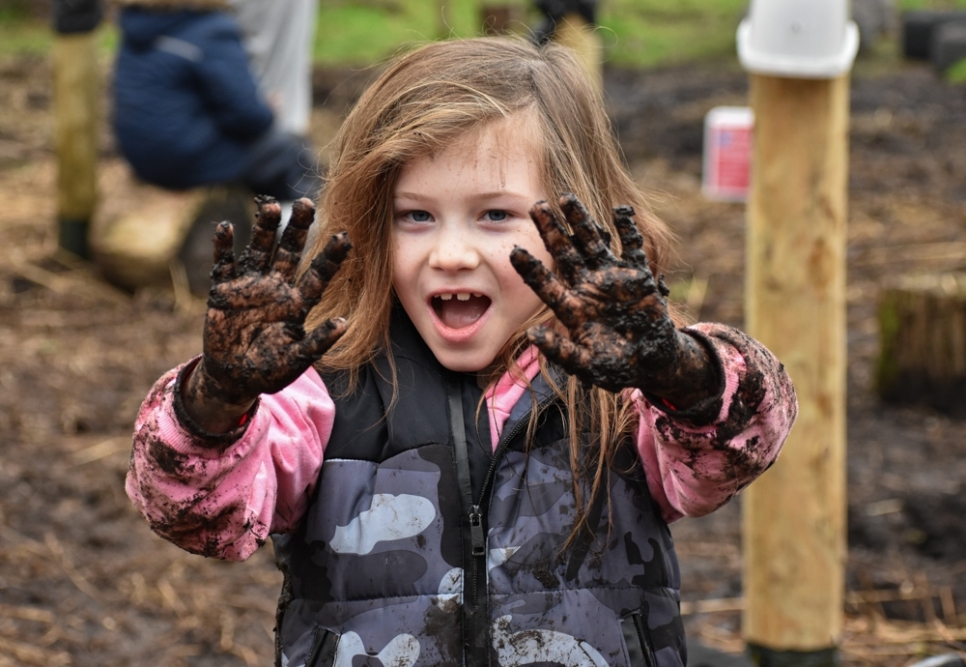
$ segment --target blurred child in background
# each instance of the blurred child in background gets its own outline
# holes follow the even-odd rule
[[[120,150],[141,180],[164,188],[181,189],[212,185],[243,185],[256,193],[271,195],[284,202],[317,195],[320,182],[316,157],[301,137],[275,123],[277,112],[261,93],[244,46],[239,26],[227,0],[116,0],[121,7],[118,18],[122,39],[114,76],[114,129]]]

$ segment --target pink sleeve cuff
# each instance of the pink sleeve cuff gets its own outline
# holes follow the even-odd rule
[[[774,463],[797,415],[797,403],[791,382],[780,363],[763,346],[737,330],[717,324],[700,324],[693,328],[712,343],[721,361],[724,382],[720,402],[711,420],[696,420],[656,405],[638,392],[634,395],[640,416],[637,444],[651,493],[668,522],[686,516],[702,516],[720,507]]]
[[[280,393],[263,396],[259,407],[234,442],[209,442],[189,430],[179,421],[173,406],[178,368],[162,377],[144,402],[137,418],[131,462],[126,482],[127,493],[155,531],[184,549],[209,556],[235,560],[249,557],[272,532],[291,532],[299,523],[317,479],[323,455],[333,425],[334,405],[317,373],[312,368]]]

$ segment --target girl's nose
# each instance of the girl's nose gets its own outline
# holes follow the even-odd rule
[[[429,263],[432,268],[450,272],[474,269],[480,264],[480,257],[471,232],[464,227],[460,227],[444,224],[436,236],[434,245],[429,255]]]

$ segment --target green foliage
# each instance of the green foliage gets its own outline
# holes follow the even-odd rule
[[[603,3],[599,21],[602,28],[607,60],[613,64],[629,66],[642,66],[707,59],[723,56],[734,57],[736,32],[741,15],[747,5],[747,0],[677,0],[671,3],[664,0],[611,0]]]
[[[55,35],[48,22],[35,18],[29,18],[19,14],[0,11],[0,57],[14,55],[43,55],[49,52],[53,44]],[[109,59],[117,48],[118,38],[116,27],[106,22],[97,29],[97,42],[101,57]]]
[[[900,0],[897,4],[899,9],[903,11],[923,9],[933,10],[966,9],[966,0]]]
[[[19,20],[27,18],[31,16],[31,8],[30,3],[26,0],[0,0],[0,23],[13,20]]]
[[[480,33],[479,3],[453,0],[444,3],[438,0],[345,0],[343,2],[320,3],[318,27],[313,53],[317,63],[328,64],[367,65],[389,58],[398,51],[439,38],[469,37]],[[445,18],[443,8],[446,4]]]
[[[748,0],[610,0],[601,3],[599,22],[608,61],[619,65],[648,65],[677,61],[685,61],[734,54],[737,23]],[[319,63],[363,65],[385,59],[400,49],[441,37],[467,37],[481,33],[480,3],[448,0],[449,21],[442,21],[441,0],[345,0],[340,3],[323,3],[320,7],[319,26],[313,54]],[[536,26],[540,18],[531,7],[531,2],[513,2],[523,17],[520,32]]]
[[[607,63],[623,66],[645,66],[716,59],[735,60],[735,31],[749,0],[601,0],[599,18]],[[327,65],[366,66],[386,59],[398,51],[439,37],[468,37],[481,33],[481,0],[332,0],[320,4],[318,28],[313,53],[316,63]],[[46,21],[27,9],[31,0],[0,0],[0,55],[46,53],[54,40]],[[898,0],[899,10],[966,8],[966,0]],[[519,28],[522,33],[540,21],[531,0],[487,0],[493,4],[514,4],[522,18]],[[113,25],[101,27],[99,40],[104,55],[109,56],[117,46],[117,35]]]
[[[949,68],[945,73],[946,79],[951,83],[958,84],[962,84],[966,83],[966,59],[962,59]]]
[[[48,52],[53,40],[52,31],[46,23],[36,20],[26,18],[10,10],[5,12],[0,12],[0,55],[11,54],[40,55]]]

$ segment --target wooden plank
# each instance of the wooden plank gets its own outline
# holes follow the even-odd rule
[[[747,330],[779,356],[794,382],[799,400],[799,418],[776,465],[746,491],[743,500],[746,610],[743,625],[747,642],[779,651],[819,651],[838,646],[843,625],[844,568],[846,557],[846,348],[846,246],[849,86],[849,74],[830,80],[791,79],[752,74],[750,92],[756,122],[752,185],[748,205],[746,297]]]

